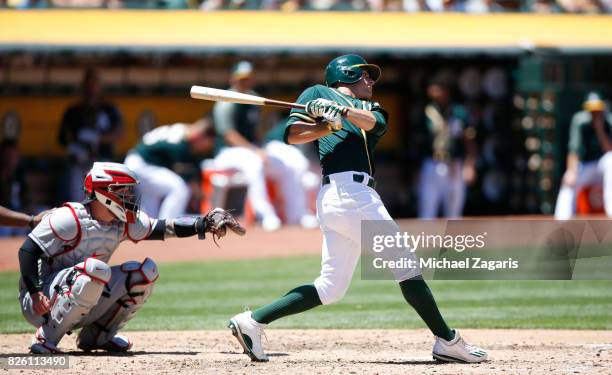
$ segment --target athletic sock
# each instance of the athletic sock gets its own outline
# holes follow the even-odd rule
[[[403,281],[399,283],[403,295],[406,301],[413,307],[429,328],[433,334],[448,341],[452,340],[455,336],[453,331],[449,328],[441,314],[430,290],[425,281],[420,277]]]
[[[310,284],[300,286],[290,291],[284,296],[277,300],[252,312],[251,318],[260,323],[267,324],[282,317],[304,312],[322,304],[314,285]]]

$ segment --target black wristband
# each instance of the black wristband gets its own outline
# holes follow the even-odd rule
[[[206,220],[204,220],[204,217],[199,217],[196,221],[195,227],[198,235],[198,239],[201,240],[205,239],[206,227]]]
[[[30,219],[28,223],[29,227],[31,228],[29,229],[34,229],[35,225],[34,227],[34,220],[35,216],[34,215],[30,215]]]
[[[166,220],[164,219],[158,219],[158,220],[155,226],[148,237],[144,239],[146,240],[164,240],[166,232]]]
[[[177,237],[189,237],[194,235],[198,233],[196,226],[199,217],[180,217],[175,219],[174,219],[173,223],[174,227],[174,231]]]

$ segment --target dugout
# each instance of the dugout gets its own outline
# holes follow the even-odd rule
[[[118,145],[119,155],[125,152],[148,126],[191,120],[210,111],[211,104],[187,98],[191,84],[225,87],[230,66],[239,59],[248,58],[257,68],[258,91],[264,95],[290,101],[306,85],[322,81],[323,67],[335,54],[357,51],[383,67],[383,77],[376,92],[377,98],[391,113],[391,129],[379,149],[377,178],[382,182],[381,194],[394,215],[414,216],[415,182],[420,154],[412,145],[416,116],[425,102],[424,86],[432,77],[442,75],[452,81],[457,100],[469,107],[478,128],[479,158],[477,184],[469,190],[466,215],[550,213],[564,161],[568,118],[579,105],[581,94],[590,87],[609,89],[612,77],[606,68],[612,61],[612,16],[504,14],[500,15],[369,13],[312,13],[159,11],[0,11],[0,117],[21,124],[20,150],[30,181],[43,178],[33,171],[57,168],[63,153],[55,141],[62,112],[75,98],[83,68],[94,65],[100,69],[108,98],[117,104],[124,116],[125,136]],[[264,110],[263,128],[279,120],[277,111]],[[52,203],[55,195],[52,187],[38,201]],[[56,186],[56,181],[48,181],[48,187]],[[553,91],[553,107],[548,106]],[[535,96],[539,104],[533,107]]]

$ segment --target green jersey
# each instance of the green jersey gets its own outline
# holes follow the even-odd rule
[[[463,106],[452,104],[446,111],[442,110],[436,105],[432,103],[427,105],[424,112],[425,118],[424,125],[425,123],[425,153],[430,157],[436,160],[446,162],[453,160],[460,160],[464,158],[466,153],[465,144],[465,140],[475,138],[476,132],[474,128],[468,125],[467,116],[467,112]]]
[[[590,112],[586,111],[578,111],[571,120],[570,129],[569,143],[568,147],[570,152],[577,154],[581,162],[586,162],[599,160],[603,155],[603,151],[599,143],[592,121],[592,116]],[[604,129],[609,138],[612,131],[612,113],[604,112],[604,120],[606,125]]]
[[[224,139],[226,133],[230,130],[235,130],[246,139],[249,143],[257,144],[257,134],[256,130],[260,120],[260,109],[258,106],[234,103],[226,102],[216,102],[213,108],[213,120],[216,131],[218,135],[215,142],[215,154],[219,153],[221,149],[227,146]],[[258,95],[252,91],[247,94]]]
[[[160,166],[172,169],[176,164],[183,163],[192,163],[197,161],[194,155],[191,153],[189,145],[186,139],[187,129],[187,125],[183,124],[176,124],[172,125],[158,127],[146,133],[133,150],[139,154],[148,164]]]
[[[374,150],[380,138],[386,133],[388,116],[385,110],[381,108],[379,104],[371,101],[357,99],[344,94],[335,89],[321,85],[315,85],[305,90],[299,97],[297,102],[303,104],[318,98],[322,98],[334,101],[343,106],[371,111],[376,120],[375,126],[370,131],[364,131],[343,117],[342,121],[343,129],[322,137],[314,142],[318,152],[323,175],[349,171],[365,172],[372,176],[374,175]],[[295,121],[316,122],[303,110],[293,109],[286,124],[284,139],[287,143],[288,129]]]

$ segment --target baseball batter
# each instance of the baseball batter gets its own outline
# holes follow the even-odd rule
[[[570,125],[569,150],[567,158],[567,169],[564,174],[555,209],[555,218],[559,220],[567,220],[572,218],[575,212],[575,204],[576,192],[585,186],[603,181],[604,208],[607,216],[612,218],[612,115],[606,108],[605,103],[597,92],[590,92],[583,104],[583,110],[576,113],[573,117]]]
[[[187,165],[192,170],[199,171],[199,161],[212,154],[215,138],[215,129],[207,119],[201,119],[192,124],[186,124],[180,123],[158,127],[144,134],[139,143],[129,151],[124,162],[126,166],[136,173],[139,179],[138,191],[142,199],[141,206],[143,210],[152,216],[160,218],[173,218],[184,214],[192,192],[182,176],[174,171]]]
[[[318,150],[323,174],[322,187],[317,198],[317,215],[320,222],[323,236],[321,273],[314,283],[297,287],[279,299],[254,311],[247,311],[233,317],[229,323],[232,333],[253,361],[268,361],[261,342],[264,326],[282,317],[303,312],[321,305],[334,303],[343,298],[350,284],[354,270],[359,258],[361,237],[360,228],[362,220],[380,220],[396,227],[375,189],[373,154],[376,144],[387,130],[387,113],[378,103],[371,101],[373,85],[381,75],[379,67],[368,63],[359,55],[343,55],[331,61],[325,71],[326,86],[316,85],[305,90],[298,99],[298,103],[306,104],[306,110],[293,110],[288,119],[285,134],[286,142],[292,144],[314,142]],[[433,352],[434,358],[444,361],[471,362],[480,362],[487,359],[487,353],[481,349],[466,344],[456,330],[450,329],[442,317],[430,290],[420,274],[419,269],[401,271],[395,274],[404,298],[418,313],[436,337]]]
[[[84,351],[99,350],[126,352],[133,346],[128,338],[118,333],[151,296],[159,272],[154,261],[148,257],[143,262],[131,261],[110,268],[107,262],[122,241],[161,240],[172,237],[189,237],[197,234],[202,240],[207,232],[219,237],[225,236],[226,228],[243,235],[245,231],[230,214],[220,209],[215,209],[203,217],[189,217],[167,220],[150,218],[146,213],[138,209],[135,187],[138,182],[134,173],[122,164],[96,162],[86,177],[84,185],[88,199],[81,203],[69,202],[47,214],[28,236],[19,251],[21,277],[19,300],[24,318],[37,329],[30,346],[32,353],[59,353],[58,344],[66,333],[81,328],[76,345]]]

